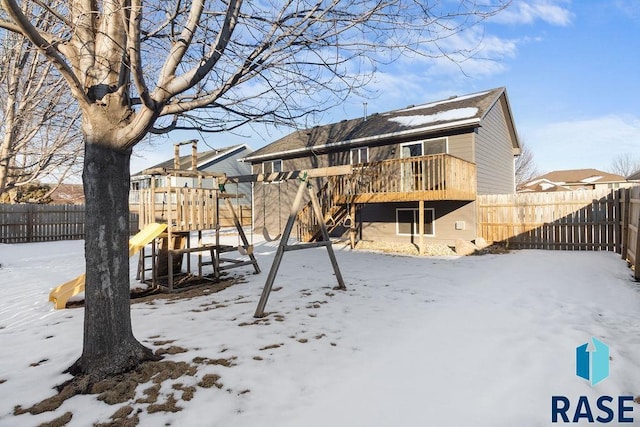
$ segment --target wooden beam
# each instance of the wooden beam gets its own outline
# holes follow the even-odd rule
[[[150,168],[152,169],[147,169],[141,172],[141,175],[167,175],[179,177],[190,177],[213,178],[224,178],[226,175],[223,173],[186,170],[182,170],[173,168]]]
[[[301,181],[293,203],[287,223],[281,237],[280,243],[274,257],[274,261],[270,270],[254,316],[258,318],[264,317],[264,310],[274,282],[287,245],[287,241],[293,228],[297,212],[301,203],[305,188],[307,185],[307,181]]]
[[[250,175],[228,176],[222,181],[225,183],[267,182],[291,180],[305,177],[310,178],[317,178],[333,176],[348,175],[352,173],[352,165],[342,165],[340,166],[335,166],[302,170],[298,170],[281,172],[277,172],[269,174],[256,174]]]

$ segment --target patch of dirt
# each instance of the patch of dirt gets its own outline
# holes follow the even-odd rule
[[[223,384],[218,381],[222,378],[219,375],[215,374],[206,374],[203,378],[198,384],[198,386],[205,388],[217,387],[219,389],[223,388]]]
[[[51,421],[43,423],[42,423],[37,427],[62,427],[67,425],[71,420],[73,416],[74,415],[70,412],[66,412],[66,413],[59,417]]]
[[[173,413],[181,411],[183,408],[178,406],[175,398],[172,394],[167,397],[167,399],[164,403],[156,404],[152,404],[148,406],[147,410],[149,413],[164,412],[173,412]]]
[[[269,345],[259,349],[260,350],[262,351],[272,349],[278,348],[284,345],[285,344],[281,343],[279,344],[275,344]]]
[[[184,376],[194,377],[200,364],[209,364],[233,367],[236,357],[231,357],[227,359],[218,359],[198,358],[194,359],[194,364],[184,362],[166,361],[150,361],[142,363],[135,370],[98,381],[93,380],[86,376],[79,376],[57,387],[57,394],[27,408],[17,405],[12,413],[17,416],[28,413],[33,415],[56,410],[68,399],[79,394],[93,394],[99,400],[111,405],[115,405],[127,402],[133,402],[138,386],[150,382],[154,384],[143,391],[144,397],[136,400],[136,404],[148,404],[147,412],[176,412],[182,410],[173,394],[166,397],[166,401],[159,403],[161,384],[166,381],[175,380]],[[142,409],[133,415],[133,409],[129,404],[118,409],[111,417],[111,422],[97,425],[104,426],[136,426],[139,422],[138,414]],[[181,399],[187,401],[192,399],[198,388],[177,383],[171,386],[177,392],[181,392]],[[219,375],[205,375],[199,385],[209,388],[214,386],[222,388]],[[44,425],[51,426],[62,426],[67,424],[72,417],[72,413],[68,413]]]
[[[143,389],[143,394],[147,397],[141,398],[136,400],[136,403],[146,404],[150,404],[156,402],[158,398],[160,392],[161,384],[156,384],[144,390]]]
[[[155,346],[160,346],[170,344],[171,344],[176,341],[174,340],[162,340],[158,341],[154,341],[151,343]]]
[[[156,349],[155,355],[160,356],[166,354],[175,354],[184,353],[188,351],[189,350],[179,346],[172,346],[168,348],[161,348],[157,350]]]
[[[238,358],[234,356],[226,359],[224,358],[212,359],[204,357],[197,357],[193,359],[193,362],[197,364],[218,365],[227,367],[231,367],[237,364],[233,362]]]
[[[139,423],[139,415],[140,410],[136,413],[130,416],[133,412],[133,407],[127,405],[120,408],[110,417],[112,421],[108,423],[103,423],[95,424],[94,427],[136,427]]]
[[[187,299],[187,300],[208,295],[219,292],[234,285],[247,282],[242,275],[219,280],[216,282],[206,279],[198,281],[192,281],[183,287],[177,289],[174,288],[174,293],[164,292],[160,289],[149,289],[143,290],[137,289],[132,289],[131,294],[131,303],[144,303],[153,305],[155,300],[165,300],[169,302],[175,302],[176,300]],[[66,308],[73,308],[84,306],[84,300],[68,302]]]
[[[36,367],[39,366],[44,363],[45,363],[50,360],[48,359],[43,359],[37,362],[32,363],[28,366],[32,367]]]
[[[261,325],[270,325],[270,319],[266,317],[266,314],[265,317],[255,319],[251,322],[242,322],[238,324],[238,326],[242,326]]]
[[[186,401],[190,401],[193,397],[196,391],[196,388],[192,386],[185,386],[182,384],[173,384],[172,388],[178,391],[182,391],[182,393],[181,400]]]

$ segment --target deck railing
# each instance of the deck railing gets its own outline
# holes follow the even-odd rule
[[[342,195],[340,202],[363,203],[428,200],[474,200],[476,195],[476,165],[448,154],[437,155],[421,156],[388,160],[355,166],[352,175],[332,177],[330,185],[334,188],[335,192]]]
[[[327,183],[319,190],[318,195],[325,221],[330,228],[348,214],[347,205],[353,204],[389,202],[455,200],[476,200],[476,165],[448,154],[440,154],[388,160],[353,166],[352,173],[348,175],[330,176]],[[299,239],[305,241],[312,239],[317,235],[319,227],[310,205],[303,208],[297,216]]]

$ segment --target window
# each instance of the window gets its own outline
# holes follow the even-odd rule
[[[357,164],[368,163],[368,147],[357,147],[359,148],[354,148],[350,150],[350,164],[352,165]]]
[[[278,160],[267,161],[262,163],[262,173],[265,174],[269,174],[273,173],[282,172],[282,160],[278,159]]]
[[[400,151],[400,157],[404,158],[427,155],[443,154],[447,154],[447,138],[439,138],[435,139],[401,144]]]
[[[396,211],[396,235],[419,235],[419,210],[414,208],[398,208]],[[426,208],[424,211],[424,235],[429,236],[435,236],[435,210],[432,208]]]
[[[446,138],[439,138],[441,139],[428,140],[423,142],[424,146],[424,155],[428,155],[443,154],[447,153],[447,142]]]

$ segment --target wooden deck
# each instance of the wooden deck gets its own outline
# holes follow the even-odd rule
[[[476,164],[445,154],[389,160],[353,166],[350,174],[328,176],[328,180],[318,192],[324,222],[330,231],[336,226],[343,223],[346,218],[350,219],[349,223],[353,225],[355,213],[353,207],[357,204],[399,202],[442,201],[448,200],[465,201],[472,201],[476,199]],[[311,241],[319,236],[320,225],[312,211],[312,207],[309,202],[297,215],[298,237],[300,241]]]
[[[329,185],[334,187],[333,193],[341,195],[336,200],[337,204],[352,203],[373,203],[419,201],[462,200],[473,201],[476,197],[476,168],[474,164],[446,154],[441,154],[388,160],[355,166],[351,175],[331,177]]]

